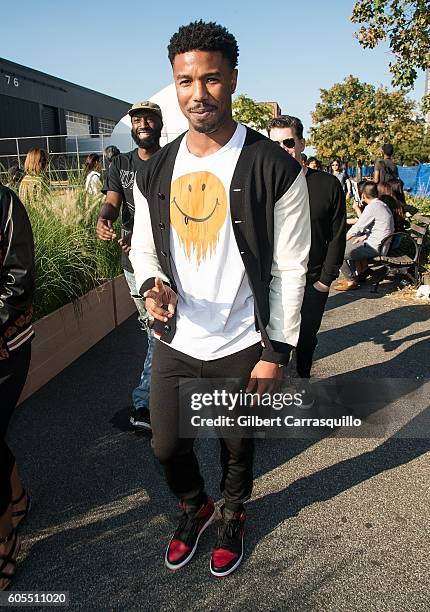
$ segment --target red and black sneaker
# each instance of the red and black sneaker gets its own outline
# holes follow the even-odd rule
[[[215,508],[212,499],[209,497],[207,502],[198,512],[188,513],[184,502],[180,503],[183,513],[177,528],[167,548],[165,556],[165,565],[171,570],[176,570],[186,565],[191,559],[195,553],[200,536],[213,520],[215,516]]]
[[[221,577],[226,576],[233,572],[240,564],[243,558],[243,554],[244,548],[243,544],[244,536],[244,526],[246,515],[245,511],[239,512],[230,512],[222,507],[221,512],[222,521],[219,528],[218,537],[210,562],[210,571],[215,576]]]

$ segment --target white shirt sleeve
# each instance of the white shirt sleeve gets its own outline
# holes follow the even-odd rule
[[[373,212],[373,206],[369,203],[364,209],[361,215],[355,224],[351,228],[347,233],[347,237],[355,236],[359,234],[364,233],[368,226],[375,222],[375,218]]]
[[[133,193],[135,208],[134,225],[129,256],[134,272],[137,290],[139,291],[145,281],[152,277],[158,277],[165,281],[170,282],[166,275],[163,273],[157,255],[153,235],[148,202],[139,189],[135,181],[133,188]]]
[[[274,245],[272,269],[272,278],[269,297],[270,313],[270,320],[266,329],[270,339],[297,346],[300,328],[301,318],[300,314],[306,280],[307,265],[311,241],[310,215],[308,191],[304,173],[300,172],[292,186],[288,190],[275,204],[274,213]]]

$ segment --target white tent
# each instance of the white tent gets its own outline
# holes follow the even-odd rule
[[[169,142],[188,129],[188,124],[178,105],[175,86],[174,84],[170,84],[148,99],[159,105],[162,111],[164,123],[160,142],[162,146]],[[108,144],[117,146],[121,152],[125,152],[135,148],[135,144],[130,135],[131,125],[130,118],[127,114],[117,123],[110,138],[104,141]],[[143,96],[142,100],[146,99]]]

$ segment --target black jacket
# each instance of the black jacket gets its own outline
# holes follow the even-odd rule
[[[13,191],[0,184],[0,360],[9,358],[9,352],[18,348],[33,337],[34,333],[31,327],[32,307],[35,285],[34,247],[32,229],[25,209],[18,197]]]
[[[248,128],[245,142],[234,172],[230,188],[230,207],[233,230],[254,297],[256,328],[261,331],[264,347],[262,359],[277,363],[287,363],[292,345],[281,340],[282,333],[277,338],[267,329],[272,315],[269,303],[269,292],[276,293],[271,285],[274,268],[275,204],[288,192],[297,192],[301,210],[295,209],[295,202],[291,202],[291,213],[303,217],[297,232],[307,254],[303,257],[305,266],[310,243],[309,212],[306,183],[300,165],[280,147],[262,135]],[[170,251],[170,190],[173,168],[183,135],[159,151],[136,176],[136,185],[148,203],[156,255],[164,276],[174,288]],[[141,283],[138,277],[139,257],[136,246],[139,238],[134,228],[131,257],[141,294],[154,286],[154,276],[148,277]],[[162,340],[172,342],[176,327],[174,317],[164,326]],[[295,307],[300,311],[302,292]],[[293,263],[291,267],[304,265],[302,261]],[[288,223],[288,210],[285,210],[285,223]],[[298,320],[297,335],[300,324],[299,314]],[[279,290],[285,292],[287,288],[283,287]],[[136,219],[138,215],[136,199]],[[306,281],[303,274],[303,286]]]
[[[307,279],[310,284],[319,281],[328,286],[339,276],[339,270],[343,263],[346,240],[346,204],[345,195],[340,182],[337,178],[329,173],[308,169],[306,174],[306,178],[309,194],[309,200],[311,216],[311,226],[312,238],[308,266]]]

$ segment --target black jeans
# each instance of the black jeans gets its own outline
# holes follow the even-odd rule
[[[301,310],[301,324],[299,338],[296,350],[297,373],[300,378],[310,378],[314,352],[317,345],[317,334],[319,330],[328,296],[328,292],[321,292],[314,288],[312,283],[308,283],[305,288],[304,297]]]
[[[0,360],[0,516],[3,515],[11,501],[11,492],[10,477],[15,464],[15,459],[10,449],[5,441],[6,434],[11,417],[25,383],[30,363],[31,353],[31,342],[26,342],[23,346],[11,352],[9,360]]]
[[[209,361],[202,361],[184,354],[157,340],[154,348],[150,397],[151,424],[153,433],[152,444],[155,455],[163,466],[168,485],[172,492],[188,506],[194,508],[200,505],[206,498],[203,479],[200,473],[198,462],[193,449],[194,439],[179,439],[179,378],[237,378],[242,379],[242,388],[246,388],[251,371],[260,358],[262,348],[260,344],[254,345],[242,351],[220,359]],[[251,497],[253,481],[253,439],[249,438],[219,439],[221,448],[220,459],[222,470],[222,477],[220,487],[227,508],[235,512],[241,510],[245,501]]]

